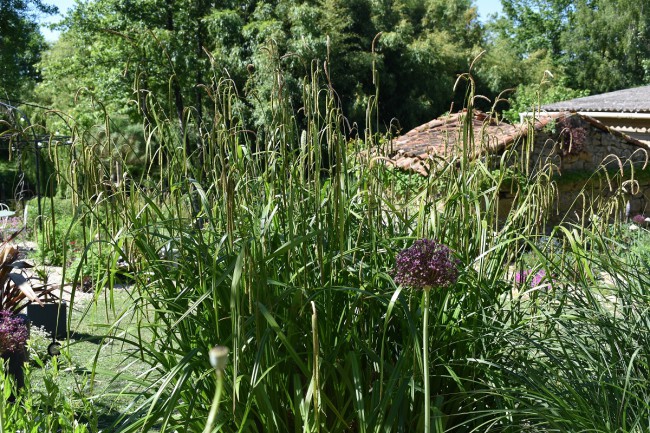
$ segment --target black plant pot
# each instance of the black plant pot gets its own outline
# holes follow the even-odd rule
[[[8,360],[8,366],[7,373],[12,375],[14,378],[17,391],[23,388],[25,383],[23,366],[28,360],[28,353],[26,348],[24,348],[15,352],[3,353],[2,356],[3,361]]]
[[[66,338],[67,312],[67,303],[63,301],[57,302],[47,302],[43,305],[31,304],[27,305],[27,315],[33,326],[42,326],[50,335],[50,337],[57,339],[62,339]]]

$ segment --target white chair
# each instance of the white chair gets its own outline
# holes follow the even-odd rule
[[[15,212],[10,210],[8,206],[9,205],[3,204],[5,203],[0,203],[0,230],[4,231],[6,228],[8,224],[8,219],[16,214],[15,213]]]

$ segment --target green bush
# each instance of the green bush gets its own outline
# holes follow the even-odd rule
[[[506,119],[512,123],[520,123],[519,114],[523,112],[531,112],[538,111],[542,105],[581,97],[588,96],[589,92],[584,90],[575,90],[568,87],[562,81],[556,82],[544,80],[541,84],[518,85],[514,95],[510,100],[510,109],[506,110],[503,114]]]
[[[33,364],[42,364],[47,361],[50,357],[47,350],[51,342],[52,344],[52,339],[44,327],[37,327],[32,325],[30,328],[30,333],[27,345],[30,359]]]

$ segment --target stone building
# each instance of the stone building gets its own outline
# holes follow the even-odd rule
[[[650,86],[643,86],[564,101],[542,106],[541,111],[550,115],[568,111],[577,113],[597,120],[610,129],[624,133],[647,144],[650,144]],[[521,113],[522,119],[530,115],[530,113]]]
[[[392,144],[391,162],[398,168],[428,175],[451,157],[466,153],[469,159],[502,154],[506,149],[515,148],[528,149],[529,171],[551,163],[558,192],[556,214],[559,218],[579,212],[585,201],[576,199],[582,195],[594,200],[620,193],[620,186],[627,188],[628,214],[650,212],[650,176],[643,176],[650,151],[649,145],[584,114],[573,112],[538,113],[534,120],[515,125],[496,121],[484,113],[474,112],[470,122],[465,111],[442,117],[420,126],[395,139]],[[623,185],[615,185],[608,181],[609,175],[622,170],[626,178],[634,171],[637,182]],[[500,196],[506,206],[513,197],[505,190]],[[473,130],[473,140],[466,140],[469,123]],[[526,138],[533,129],[532,142]]]
[[[576,112],[538,113],[535,136],[535,145],[532,152],[535,158],[549,157],[557,168],[559,174],[570,172],[579,172],[583,171],[590,174],[604,166],[614,169],[622,164],[625,168],[632,164],[640,168],[645,164],[650,146],[641,141],[609,127],[594,118]]]

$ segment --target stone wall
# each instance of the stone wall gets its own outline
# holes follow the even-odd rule
[[[534,146],[531,153],[533,161],[540,162],[549,158],[557,168],[558,173],[584,170],[590,172],[594,172],[604,164],[610,169],[615,169],[619,164],[618,159],[625,167],[630,164],[643,165],[648,155],[648,149],[646,145],[617,131],[611,130],[601,123],[593,119],[574,114],[559,117],[535,132]]]
[[[615,216],[625,218],[626,214],[631,217],[637,214],[650,214],[650,164],[646,170],[642,170],[650,152],[645,144],[608,128],[598,121],[574,113],[570,115],[562,116],[546,124],[536,131],[530,152],[530,170],[535,171],[552,164],[558,195],[551,214],[551,223],[556,223],[563,219],[578,222],[585,210],[588,214],[591,209],[598,209],[610,215],[600,215],[610,219]],[[518,146],[524,150],[532,144],[522,139]],[[627,182],[634,167],[636,183]],[[505,206],[513,198],[506,194],[502,196]],[[625,174],[620,176],[621,168]]]

